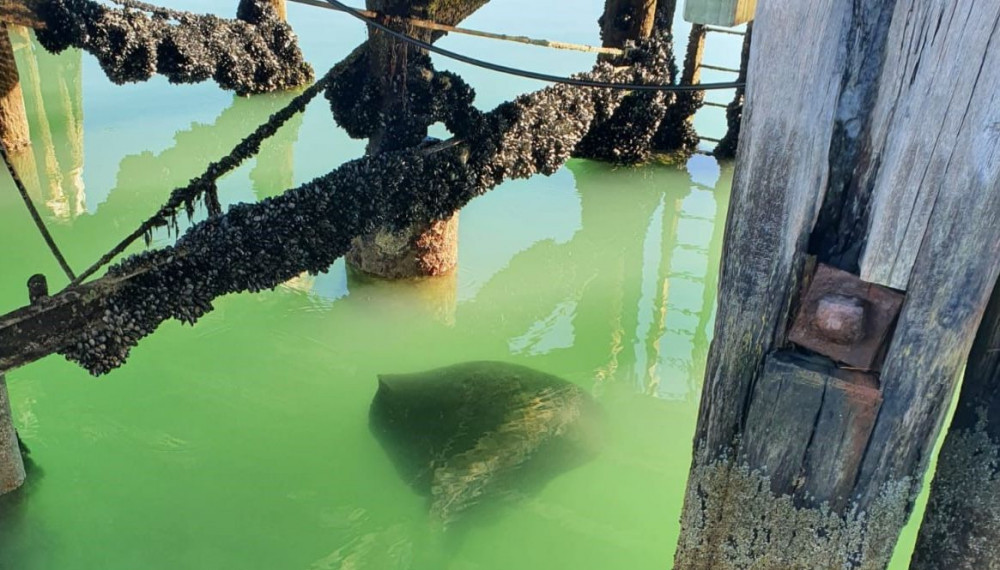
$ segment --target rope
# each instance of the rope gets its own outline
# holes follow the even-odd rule
[[[10,175],[36,226],[53,255],[67,276],[71,281],[75,279],[75,275],[53,239],[18,174],[10,159],[6,145],[0,140],[0,153]]]
[[[478,59],[438,47],[395,30],[336,0],[322,0],[329,4],[376,29],[414,46],[470,65],[506,74],[553,83],[584,87],[619,89],[633,91],[683,92],[738,88],[743,86],[743,82],[712,83],[681,85],[610,83],[570,77],[564,77],[510,67]]]
[[[550,48],[613,55],[622,55],[627,52],[623,49],[608,47],[601,47],[565,42],[531,38],[524,36],[516,36],[495,33],[437,23],[429,20],[391,16],[375,11],[356,9],[358,13],[370,18],[384,21],[390,19],[404,22],[414,27],[438,31],[468,35],[472,36]],[[342,11],[337,7],[327,3],[323,0],[290,0],[297,3],[337,11]]]
[[[219,160],[210,164],[201,175],[191,180],[188,185],[173,190],[169,199],[155,214],[147,219],[136,229],[78,276],[72,279],[68,287],[77,286],[123,252],[128,247],[140,238],[144,237],[148,240],[153,229],[165,225],[169,219],[174,219],[181,205],[186,205],[190,214],[194,200],[206,194],[206,205],[211,216],[220,213],[215,184],[220,177],[235,169],[247,159],[257,154],[262,142],[271,136],[292,117],[303,110],[307,104],[333,80],[336,67],[332,67],[323,77],[294,98],[284,107],[275,113],[252,133],[238,143],[231,152]]]

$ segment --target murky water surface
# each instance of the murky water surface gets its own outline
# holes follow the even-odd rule
[[[454,276],[417,284],[377,284],[349,278],[341,261],[321,276],[303,275],[268,293],[226,297],[193,329],[171,321],[140,345],[126,366],[99,380],[55,356],[8,374],[17,425],[32,449],[31,483],[0,515],[0,568],[6,570],[243,569],[661,569],[669,566],[676,539],[703,369],[712,330],[717,268],[732,169],[698,156],[683,167],[620,168],[574,160],[553,176],[509,183],[469,205],[461,215],[460,268]],[[35,145],[18,166],[73,267],[83,268],[155,210],[173,187],[184,183],[290,98],[288,94],[239,99],[210,85],[174,87],[161,80],[125,87],[111,86],[92,60],[75,52],[52,57],[22,36],[15,37]],[[367,425],[378,373],[411,372],[470,360],[501,360],[562,376],[592,394],[604,411],[605,446],[597,458],[571,470],[551,473],[547,484],[442,533],[428,514],[428,502],[401,479]],[[347,139],[319,100],[264,146],[260,157],[221,181],[223,202],[255,201],[318,175],[363,152],[363,143]],[[26,302],[25,280],[34,272],[46,273],[54,290],[65,284],[7,179],[0,184],[0,301],[4,312]],[[470,27],[596,44],[600,1],[587,0],[571,11],[520,0],[489,6],[467,22]],[[363,40],[363,29],[336,13],[291,4],[290,19],[310,60],[320,72]],[[590,66],[592,56],[448,37],[447,46],[507,63],[567,74]],[[540,85],[438,62],[467,76],[485,108]],[[726,36],[708,45],[713,61],[734,64],[739,44]],[[698,128],[717,137],[724,128],[721,115],[699,115]],[[232,2],[207,2],[225,16]],[[204,3],[189,1],[173,5],[204,10]]]

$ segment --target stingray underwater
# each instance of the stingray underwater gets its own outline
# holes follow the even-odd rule
[[[401,477],[419,493],[429,498],[431,515],[445,524],[454,522],[474,506],[495,500],[509,499],[536,491],[557,475],[594,458],[601,445],[601,411],[592,397],[579,387],[561,378],[522,366],[501,362],[482,361],[464,363],[418,373],[379,375],[379,387],[370,407],[370,428],[391,459]]]

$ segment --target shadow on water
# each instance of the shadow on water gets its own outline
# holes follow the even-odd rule
[[[2,564],[6,560],[15,560],[22,569],[41,569],[50,567],[45,549],[39,549],[38,544],[47,542],[45,538],[46,531],[42,522],[30,517],[31,499],[44,485],[45,472],[32,458],[30,452],[23,455],[26,477],[25,483],[16,491],[0,496],[0,567],[7,568]]]

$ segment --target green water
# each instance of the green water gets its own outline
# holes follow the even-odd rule
[[[575,160],[552,177],[512,182],[470,204],[461,214],[459,270],[451,277],[418,284],[367,284],[348,277],[341,261],[319,276],[301,276],[267,293],[226,297],[193,328],[170,321],[135,349],[127,366],[97,380],[56,355],[8,374],[16,424],[32,449],[31,482],[0,515],[0,570],[239,569],[660,569],[668,567],[676,542],[703,369],[712,330],[714,294],[731,170],[698,156],[684,167],[616,168]],[[19,167],[72,266],[82,269],[159,206],[173,186],[184,183],[290,98],[289,94],[240,99],[208,85],[176,87],[159,80],[127,87],[110,86],[93,61],[75,52],[53,57],[29,45],[18,51],[35,148]],[[496,515],[443,536],[428,520],[427,501],[405,485],[367,427],[378,372],[409,372],[481,358],[519,363],[561,376],[592,392],[606,413],[608,445],[594,461],[554,476],[544,488],[516,502],[496,506]],[[260,157],[222,180],[220,196],[225,204],[259,199],[310,179],[363,152],[363,143],[345,138],[319,100],[264,146]],[[0,184],[0,306],[5,312],[26,302],[26,277],[43,271],[55,290],[65,283],[6,178]],[[476,14],[469,26],[595,44],[600,2],[589,0],[574,14],[517,0]],[[337,60],[363,39],[363,31],[340,17],[292,4],[289,16],[317,70]],[[591,56],[449,38],[450,47],[562,73],[586,68]],[[471,79],[485,108],[538,85],[512,80],[449,65]],[[224,16],[232,3],[216,1],[208,6]],[[727,46],[714,62],[739,56]],[[722,123],[710,116],[698,120],[715,129]],[[202,3],[176,2],[177,7],[206,9]],[[558,34],[548,24],[559,16]]]

